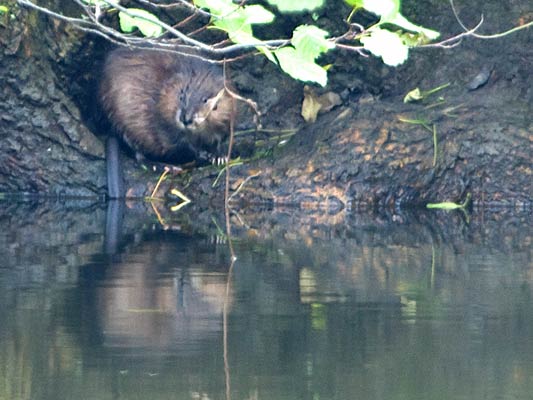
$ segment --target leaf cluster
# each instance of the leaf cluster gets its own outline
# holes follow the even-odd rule
[[[272,10],[280,14],[318,12],[325,4],[326,0],[267,0],[270,9],[258,4],[247,5],[245,1],[237,4],[231,0],[193,0],[192,4],[181,0],[182,7],[186,3],[194,13],[201,12],[209,16],[209,28],[223,31],[231,42],[239,48],[254,48],[292,77],[299,80],[316,83],[322,86],[327,85],[327,69],[318,63],[323,54],[339,47],[360,52],[368,52],[382,59],[384,63],[393,66],[399,65],[407,59],[409,48],[439,37],[438,32],[418,26],[408,21],[400,12],[400,0],[344,0],[354,8],[344,22],[349,32],[342,37],[331,37],[329,32],[315,25],[300,25],[295,28],[291,38],[274,41],[265,41],[255,35],[253,26],[258,24],[267,25],[276,23],[276,15]],[[137,30],[147,38],[159,38],[167,32],[166,25],[154,14],[143,9],[119,7],[117,2],[105,0],[82,0],[90,10],[95,9],[100,13],[111,12],[118,8],[120,28],[125,34]],[[379,21],[367,27],[351,23],[354,14],[363,9],[379,17]],[[143,1],[148,5],[155,5],[155,2]]]
[[[481,39],[492,39],[502,37],[533,26],[533,21],[496,34],[484,35],[476,33],[483,22],[483,16],[475,27],[468,29],[459,18],[453,2],[449,2],[462,32],[436,43],[432,42],[440,36],[439,32],[414,24],[401,14],[401,0],[342,0],[353,9],[347,17],[338,23],[335,28],[345,26],[347,31],[336,36],[312,23],[295,27],[291,38],[264,40],[255,34],[253,27],[258,24],[269,26],[278,23],[280,15],[300,13],[311,16],[315,22],[326,5],[337,7],[340,0],[262,0],[268,5],[248,4],[249,0],[170,0],[166,1],[146,0],[135,0],[142,8],[129,8],[119,0],[71,0],[82,8],[83,14],[79,17],[67,17],[60,11],[55,11],[39,5],[33,0],[16,0],[20,5],[31,8],[55,18],[72,24],[77,28],[103,37],[118,44],[125,44],[131,47],[144,47],[148,44],[166,51],[179,52],[176,40],[185,45],[194,47],[214,56],[226,56],[245,51],[258,51],[294,78],[323,85],[327,83],[327,67],[320,64],[321,56],[335,48],[363,55],[371,54],[382,59],[385,64],[392,66],[400,65],[408,58],[410,49],[416,46],[450,48],[459,44],[463,38],[470,36]],[[199,16],[209,18],[208,24],[201,29],[217,29],[227,34],[229,43],[208,44],[194,38],[198,30],[187,33],[181,28]],[[190,14],[187,18],[175,21],[170,25],[158,18],[159,11],[151,12],[147,10],[164,10],[178,8],[185,10]],[[363,25],[353,21],[355,15],[362,11],[375,15],[374,21]],[[114,16],[117,11],[121,32],[112,28],[106,15]],[[6,14],[7,6],[0,13]],[[137,30],[142,36],[135,35]]]

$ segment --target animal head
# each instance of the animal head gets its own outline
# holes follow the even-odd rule
[[[231,114],[231,99],[224,87],[224,79],[221,69],[210,64],[189,59],[188,61],[182,62],[178,69],[164,84],[159,94],[158,105],[162,116],[170,125],[174,125],[183,133],[204,136],[204,140],[213,135],[220,137],[227,133]]]
[[[194,132],[201,132],[227,128],[231,112],[231,106],[229,96],[224,88],[221,89],[216,92],[203,87],[195,88],[190,86],[180,90],[178,94],[178,105],[175,116],[175,122],[179,129]]]

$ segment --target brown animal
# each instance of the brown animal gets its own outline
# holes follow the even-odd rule
[[[220,144],[229,131],[229,123],[231,112],[231,101],[224,88],[224,77],[220,67],[193,57],[151,50],[132,50],[120,48],[111,52],[105,62],[99,93],[101,104],[118,134],[138,155],[142,155],[152,160],[179,164],[197,160],[205,161],[213,156],[220,156]]]

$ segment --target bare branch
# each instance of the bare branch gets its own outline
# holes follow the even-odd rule
[[[474,32],[484,23],[483,15],[481,15],[481,18],[478,24],[473,28],[462,33],[444,40],[440,42],[423,45],[418,47],[423,47],[428,48],[432,47],[445,48],[452,48],[460,44],[463,38],[470,36],[474,36]],[[460,24],[461,26],[465,26],[461,23]]]
[[[533,26],[533,20],[528,23],[520,26],[517,26],[506,31],[494,34],[488,35],[484,35],[475,33],[481,24],[481,22],[474,28],[469,30],[462,21],[459,16],[456,8],[454,4],[453,0],[449,0],[453,13],[456,19],[459,24],[465,31],[470,32],[470,36],[481,39],[494,39],[503,37],[515,32],[522,30]],[[483,20],[483,14],[480,19]]]
[[[16,0],[19,4],[36,10],[52,17],[69,23],[78,29],[96,34],[105,38],[117,44],[126,45],[129,47],[144,47],[148,44],[155,48],[192,56],[189,52],[181,52],[176,49],[176,39],[154,39],[137,37],[123,34],[99,22],[97,17],[90,7],[84,4],[79,0],[74,0],[83,10],[89,19],[67,17],[46,8],[40,6],[29,0]],[[285,39],[236,44],[219,48],[194,39],[165,23],[160,21],[155,21],[131,12],[126,8],[111,0],[102,0],[106,3],[127,15],[148,21],[161,27],[171,34],[176,38],[192,47],[214,55],[224,55],[240,51],[253,49],[259,47],[275,48],[290,43],[290,40]],[[185,1],[180,1],[181,4],[198,9]]]
[[[227,46],[226,42],[208,44],[193,38],[194,34],[205,28],[205,26],[187,35],[175,27],[181,27],[191,18],[197,15],[213,18],[212,14],[198,8],[186,0],[177,0],[173,3],[167,4],[156,4],[149,0],[138,0],[143,4],[152,7],[168,9],[181,7],[190,11],[191,15],[173,27],[159,20],[154,20],[138,14],[122,6],[115,0],[101,0],[111,7],[129,16],[148,21],[162,28],[172,38],[147,38],[122,33],[100,22],[100,10],[98,6],[92,6],[80,0],[74,0],[80,7],[87,18],[76,18],[68,17],[36,4],[31,0],[16,0],[20,5],[34,9],[53,18],[64,21],[85,32],[98,35],[118,45],[123,45],[133,48],[145,48],[149,46],[154,49],[196,57],[212,62],[221,62],[209,59],[199,54],[198,49],[204,54],[228,58],[228,55],[263,47],[273,50],[290,44],[290,39],[284,39],[264,41],[257,40],[252,43],[231,44]],[[471,29],[467,28],[460,18],[453,0],[449,0],[455,18],[464,32],[436,43],[427,44],[418,46],[428,48],[451,48],[459,45],[463,39],[469,36],[482,39],[491,39],[501,37],[533,25],[533,21],[505,32],[492,35],[481,35],[476,33],[484,21],[483,14],[477,25]],[[363,56],[368,56],[363,47],[349,44],[365,33],[365,27],[350,21],[352,14],[346,21],[348,25],[347,32],[339,36],[330,38],[337,48],[349,51],[354,51]]]

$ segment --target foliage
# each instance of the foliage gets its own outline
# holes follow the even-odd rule
[[[292,47],[284,47],[279,49],[274,52],[281,68],[292,77],[304,81],[310,81],[318,83],[324,87],[327,82],[327,71],[314,61],[323,53],[334,47],[333,43],[326,40],[327,32],[317,27],[313,26],[302,25],[296,28],[293,33],[293,38],[291,39]]]
[[[85,3],[89,5],[101,7],[105,8],[108,7],[108,3],[104,0],[81,0]]]
[[[232,45],[225,43],[215,46],[197,40],[191,35],[186,33],[184,28],[192,18],[166,23],[159,19],[157,10],[168,7],[155,1],[143,0],[139,5],[146,5],[147,9],[125,7],[120,0],[74,0],[86,14],[80,18],[65,17],[60,13],[38,6],[31,0],[17,0],[23,5],[33,7],[54,17],[73,23],[79,28],[105,37],[115,42],[123,42],[131,46],[139,46],[143,41],[134,35],[124,35],[107,26],[104,15],[114,16],[118,14],[121,31],[128,34],[138,30],[152,46],[168,48],[176,44],[176,39],[207,52],[225,55],[238,50],[249,50],[254,48],[261,53],[295,79],[327,85],[327,70],[319,64],[321,56],[336,48],[359,53],[368,52],[382,59],[387,65],[396,66],[407,60],[409,48],[423,44],[438,37],[440,33],[411,23],[400,12],[401,0],[345,0],[346,4],[353,7],[352,12],[338,25],[347,27],[347,32],[336,37],[331,37],[330,32],[313,25],[302,25],[295,28],[290,39],[284,38],[268,41],[256,36],[254,25],[275,23],[277,14],[312,12],[312,20],[316,21],[320,14],[320,8],[326,6],[326,0],[266,0],[266,6],[258,4],[248,5],[245,1],[223,0],[193,0],[176,2],[171,6],[187,10],[193,15],[209,16],[208,28],[221,30],[226,33]],[[379,21],[367,27],[350,21],[361,8],[379,17]]]
[[[156,23],[160,20],[152,14],[144,10],[135,8],[129,8],[128,11],[129,15],[125,12],[120,12],[119,17],[120,27],[123,32],[132,32],[136,27],[144,36],[151,37],[155,37],[160,36],[163,32],[163,28]]]
[[[317,83],[323,86],[327,85],[327,71],[317,63],[317,59],[323,54],[336,47],[335,41],[328,38],[329,32],[312,25],[302,25],[295,28],[291,39],[285,41],[285,46],[273,47],[255,36],[253,30],[253,24],[272,24],[275,20],[275,14],[260,5],[239,5],[230,0],[194,0],[194,5],[201,9],[208,10],[211,16],[210,23],[213,28],[223,30],[233,43],[249,46],[253,45],[272,62],[278,64],[287,74],[296,79]],[[345,0],[356,8],[363,8],[379,16],[379,22],[363,31],[355,37],[367,51],[383,59],[386,64],[395,66],[407,60],[410,36],[402,37],[403,32],[395,32],[383,27],[382,24],[393,24],[429,38],[436,38],[438,33],[412,24],[400,14],[400,0]],[[122,31],[128,33],[138,29],[145,37],[158,37],[164,32],[163,25],[155,15],[141,9],[134,8],[119,12],[120,27]],[[268,0],[269,4],[274,5],[282,13],[312,11],[324,5],[324,0]],[[83,0],[89,4],[114,3],[104,0]]]
[[[468,193],[463,203],[461,204],[456,203],[447,201],[448,202],[434,203],[429,203],[425,206],[429,209],[433,209],[452,210],[458,209],[465,210],[469,205],[471,199],[471,195],[472,194]]]
[[[381,58],[387,65],[396,66],[408,59],[409,48],[428,45],[435,47],[448,48],[458,45],[463,38],[470,37],[489,39],[502,37],[533,26],[533,21],[526,23],[504,32],[490,35],[477,34],[476,30],[482,25],[483,17],[473,29],[468,29],[458,17],[453,2],[451,7],[463,32],[438,43],[428,44],[439,37],[439,33],[410,22],[401,13],[401,0],[343,0],[354,9],[338,26],[346,26],[348,31],[336,37],[330,37],[330,33],[315,26],[297,27],[293,32],[292,39],[263,40],[255,36],[252,25],[276,23],[276,15],[261,5],[245,5],[246,1],[218,0],[181,0],[170,5],[150,0],[143,0],[139,3],[148,6],[152,10],[179,7],[190,11],[191,16],[210,15],[209,27],[226,32],[233,45],[225,43],[215,46],[197,40],[180,30],[193,18],[186,18],[173,26],[165,24],[153,14],[145,10],[127,8],[121,5],[119,0],[74,0],[82,9],[84,14],[79,18],[67,17],[62,13],[37,5],[34,0],[17,0],[18,4],[38,10],[54,18],[68,22],[82,30],[100,35],[114,42],[121,42],[134,47],[143,41],[133,35],[124,35],[105,25],[102,14],[115,15],[118,9],[122,32],[129,33],[138,29],[152,46],[168,49],[176,44],[176,39],[207,52],[220,55],[226,55],[239,50],[249,50],[255,47],[261,53],[296,79],[313,82],[325,85],[327,81],[326,70],[317,62],[323,54],[335,48],[360,54],[369,53]],[[267,4],[280,13],[312,12],[311,18],[316,21],[320,15],[320,8],[326,5],[326,0],[266,0]],[[361,10],[374,14],[380,19],[370,26],[363,26],[351,20]],[[337,6],[339,0],[330,0],[332,5]],[[169,33],[163,38],[159,38],[163,33]],[[0,9],[0,14],[5,13],[5,9]]]
[[[423,43],[438,38],[440,34],[437,32],[414,24],[407,20],[400,12],[400,6],[401,0],[345,0],[348,4],[352,5],[355,9],[362,8],[380,17],[379,22],[368,29],[360,40],[366,50],[377,56],[382,58],[384,63],[388,65],[395,66],[399,65],[407,60],[409,47],[413,47],[419,43]],[[406,35],[400,31],[394,31],[382,28],[385,24],[395,25],[408,31],[417,33]]]
[[[251,24],[260,23],[264,24],[273,22],[275,16],[260,5],[248,6],[238,6],[230,0],[195,0],[195,6],[209,10],[212,16],[211,23],[216,27],[225,31],[234,43],[253,43],[270,61],[275,62],[287,73],[296,79],[318,83],[323,86],[327,84],[327,71],[316,62],[319,56],[336,47],[335,42],[327,39],[329,32],[314,26],[302,25],[295,29],[289,46],[271,50],[264,46],[263,42],[254,36]],[[394,32],[380,26],[384,24],[394,24],[429,38],[438,38],[438,33],[418,26],[411,23],[400,14],[400,0],[346,0],[348,4],[352,5],[357,8],[363,8],[381,17],[379,22],[361,33],[357,38],[366,50],[377,56],[381,57],[386,64],[394,66],[399,65],[407,59],[409,45],[402,36],[402,32]],[[323,5],[324,0],[308,0],[304,1],[288,0],[269,0],[270,4],[276,5],[280,12],[302,12],[308,10],[313,10]]]
[[[274,14],[259,5],[241,6],[235,4],[230,0],[195,0],[195,5],[200,8],[208,9],[212,15],[211,22],[213,26],[226,32],[231,41],[238,44],[257,44],[259,50],[265,54],[271,61],[274,61],[272,55],[268,49],[261,45],[261,40],[254,37],[252,29],[252,24],[262,24],[271,23],[275,18]]]
[[[401,65],[408,57],[408,47],[397,34],[388,30],[377,28],[370,30],[368,35],[361,38],[360,40],[366,50],[377,56],[382,58],[384,63],[393,66]]]
[[[323,6],[326,0],[267,0],[269,4],[276,6],[280,12],[287,13],[293,12],[312,11]]]

